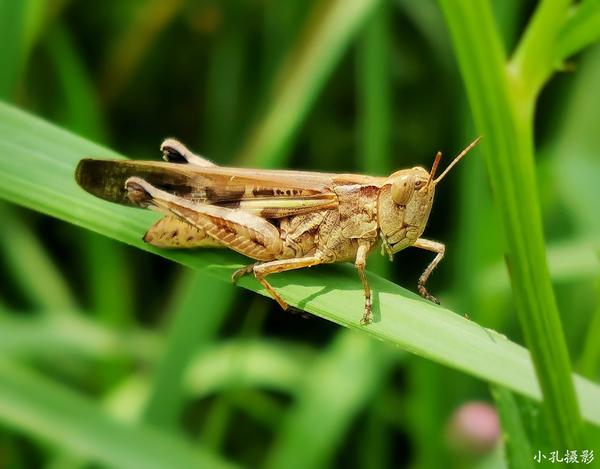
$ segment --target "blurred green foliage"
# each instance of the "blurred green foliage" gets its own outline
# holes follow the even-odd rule
[[[426,235],[447,243],[447,257],[431,279],[445,306],[540,352],[537,372],[547,401],[543,406],[482,381],[324,321],[281,312],[272,301],[101,236],[5,203],[0,206],[0,351],[0,467],[84,467],[94,464],[122,467],[217,467],[235,464],[251,467],[522,467],[532,451],[568,450],[555,445],[581,436],[582,447],[600,451],[598,427],[581,426],[569,382],[570,360],[581,374],[597,382],[600,369],[600,247],[598,130],[600,102],[600,48],[591,45],[600,30],[600,2],[585,0],[570,12],[560,9],[570,2],[464,1],[422,2],[365,0],[265,1],[165,0],[88,2],[61,0],[0,0],[0,97],[73,132],[133,158],[156,159],[161,139],[173,135],[219,164],[385,174],[414,164],[429,166],[438,148],[452,154],[484,129],[488,172],[480,155],[467,158],[440,187]],[[513,246],[501,236],[512,213],[502,199],[510,193],[532,195],[532,200],[513,200],[515,214],[539,209],[543,223],[534,239],[535,255],[517,257],[543,272],[546,249],[553,288],[548,310],[559,311],[562,325],[534,335],[520,307],[521,328],[516,322],[519,286],[513,298],[502,254]],[[477,56],[495,62],[487,34],[497,27],[498,64],[509,57],[522,36],[530,38],[517,57],[524,88],[511,91],[531,119],[531,134],[513,148],[508,127],[502,97],[484,93],[505,71],[478,66]],[[475,399],[497,404],[506,440],[479,454],[451,446],[450,422],[458,407]],[[407,249],[391,264],[373,259],[369,267],[411,290],[429,257]],[[0,163],[22,153],[60,154],[60,147],[43,152],[17,131],[18,148],[3,147]],[[556,375],[542,359],[564,341],[569,352],[556,361]],[[534,181],[524,190],[500,187],[506,170],[509,183]],[[468,37],[479,25],[488,32],[480,41]],[[525,235],[538,222],[534,218],[518,225]],[[20,182],[19,194],[43,189]],[[30,199],[24,195],[12,199],[32,209]],[[522,162],[521,155],[532,156],[535,128],[535,160]],[[527,28],[536,7],[543,13]],[[15,123],[0,119],[3,133]],[[550,45],[557,34],[556,57]]]

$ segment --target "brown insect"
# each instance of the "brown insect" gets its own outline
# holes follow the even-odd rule
[[[269,274],[334,262],[353,261],[364,286],[365,303],[362,324],[371,322],[372,305],[371,294],[365,269],[367,257],[377,247],[392,260],[394,253],[411,246],[431,251],[436,255],[417,281],[419,293],[428,300],[439,303],[426,289],[427,279],[444,256],[445,244],[421,238],[431,210],[436,186],[454,165],[478,143],[479,137],[460,153],[439,177],[434,178],[442,155],[438,151],[430,172],[421,167],[399,170],[388,177],[279,170],[266,170],[220,167],[193,153],[177,140],[168,139],[160,146],[165,162],[82,159],[76,170],[76,181],[87,191],[109,201],[154,209],[166,215],[149,229],[143,239],[150,244],[163,248],[227,247],[258,261],[235,272],[232,281],[251,272],[284,310],[288,305],[266,279]]]

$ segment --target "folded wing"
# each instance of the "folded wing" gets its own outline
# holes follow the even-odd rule
[[[128,160],[103,160],[85,159],[80,161],[76,171],[76,180],[81,187],[94,195],[109,201],[132,206],[125,189],[125,181],[131,177],[140,177],[154,186],[171,194],[201,203],[239,209],[266,218],[277,218],[306,213],[316,210],[335,208],[339,203],[334,188],[338,184],[378,183],[381,178],[372,178],[364,176],[281,170],[260,170],[211,166],[204,167],[188,164]]]

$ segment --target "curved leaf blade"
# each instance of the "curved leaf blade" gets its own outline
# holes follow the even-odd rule
[[[415,294],[376,275],[369,275],[374,294],[375,323],[367,327],[360,326],[363,309],[362,287],[351,265],[335,265],[273,276],[272,283],[289,303],[338,324],[352,328],[397,345],[406,350],[539,400],[541,395],[528,351],[500,334],[482,327],[453,312],[423,300]],[[119,157],[115,153],[69,133],[8,105],[0,104],[0,197],[94,231],[207,273],[226,282],[233,271],[244,263],[242,256],[226,251],[179,251],[159,250],[142,242],[141,237],[157,215],[150,212],[114,205],[90,196],[76,185],[73,175],[77,162],[84,157]],[[587,420],[600,425],[600,386],[576,376],[576,388],[583,414]],[[253,278],[244,278],[239,282],[243,287],[265,294]]]

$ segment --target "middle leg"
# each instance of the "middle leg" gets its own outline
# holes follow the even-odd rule
[[[360,240],[356,255],[355,264],[364,288],[364,295],[365,299],[364,312],[361,322],[362,325],[367,325],[371,322],[372,306],[372,300],[371,291],[365,270],[366,264],[366,259],[372,243],[366,240]]]
[[[275,273],[304,268],[314,266],[323,263],[323,258],[317,254],[317,255],[300,258],[277,260],[254,265],[252,269],[256,278],[261,284],[268,291],[271,296],[280,306],[284,310],[288,309],[288,305],[272,286],[265,278],[267,275]]]

